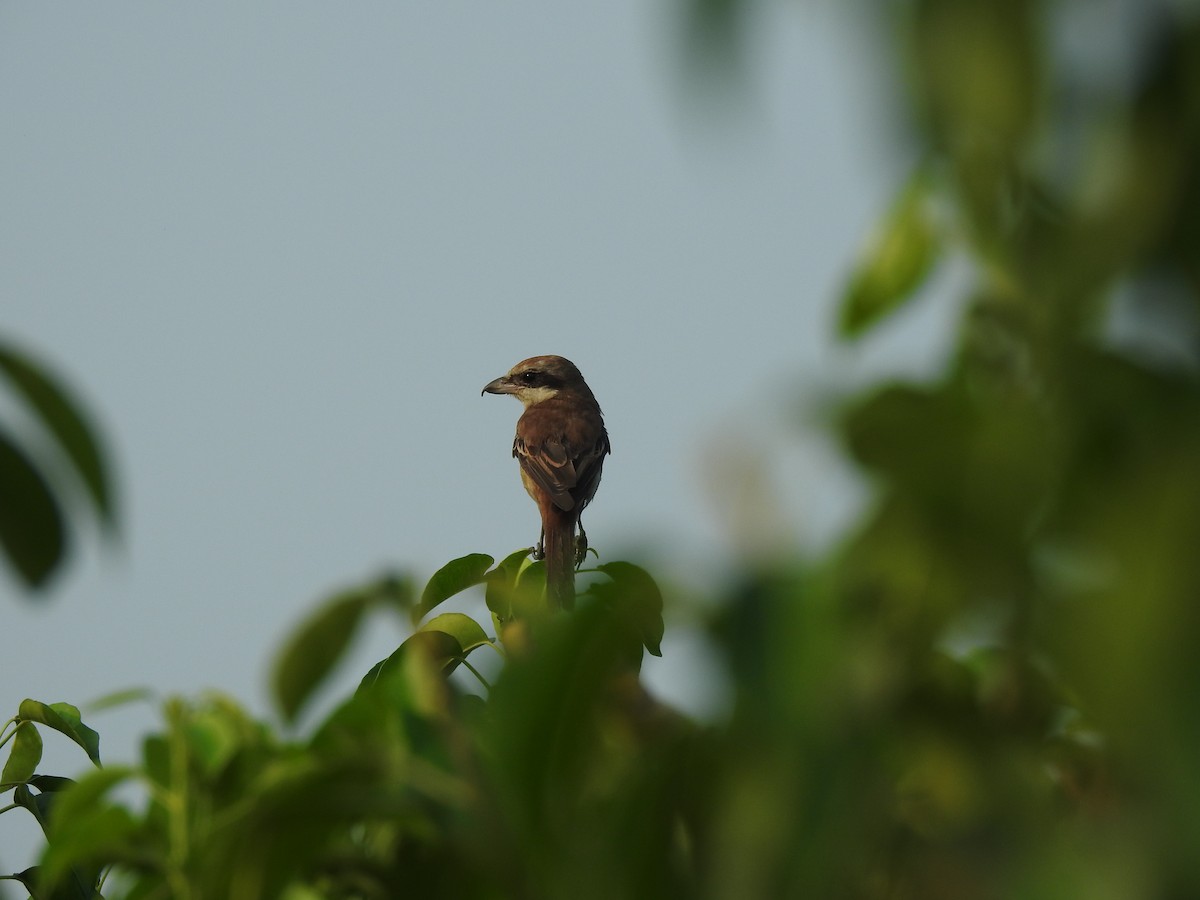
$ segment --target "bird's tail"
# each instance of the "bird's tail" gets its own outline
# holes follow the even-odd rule
[[[573,609],[575,595],[574,579],[575,573],[575,526],[578,512],[562,510],[550,503],[543,512],[544,546],[547,598],[552,608]]]

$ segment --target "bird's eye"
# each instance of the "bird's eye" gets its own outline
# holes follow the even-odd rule
[[[521,374],[520,378],[525,384],[529,384],[531,385],[536,383],[540,374],[535,371],[528,371]]]

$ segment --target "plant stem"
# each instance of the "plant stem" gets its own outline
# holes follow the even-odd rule
[[[460,662],[479,680],[486,690],[491,691],[492,687],[485,677],[463,657]]]

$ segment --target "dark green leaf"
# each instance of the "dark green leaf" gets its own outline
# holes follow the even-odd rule
[[[87,490],[102,522],[111,526],[114,516],[111,488],[107,468],[97,435],[85,419],[79,406],[60,385],[56,384],[46,371],[9,345],[0,344],[0,372],[6,375],[17,390],[37,413],[47,429],[57,440],[59,445],[76,470]]]
[[[900,307],[926,279],[941,250],[940,237],[930,206],[928,178],[919,171],[901,193],[894,207],[885,219],[853,276],[841,304],[839,330],[843,337],[854,338]]]
[[[66,547],[66,533],[59,505],[41,475],[21,450],[0,432],[0,543],[22,580],[30,587],[41,586],[62,561]]]
[[[160,787],[168,787],[171,783],[172,776],[171,767],[171,748],[166,738],[161,734],[153,734],[148,736],[143,740],[142,749],[143,766],[146,776]]]
[[[599,583],[592,586],[589,592],[611,605],[620,620],[635,633],[649,652],[656,656],[661,656],[661,641],[664,635],[663,600],[661,592],[653,578],[645,569],[627,562],[609,562],[596,568],[612,580],[607,583]]]
[[[30,896],[30,900],[42,900],[46,896],[38,891],[39,867],[35,866],[26,869],[21,872],[10,875],[6,875],[0,876],[0,880],[12,880],[21,883],[28,891]]]
[[[35,776],[26,784],[19,785],[14,792],[14,802],[26,809],[36,818],[42,828],[43,832],[47,832],[50,812],[57,798],[58,793],[74,784],[74,780],[53,776]],[[35,794],[31,788],[35,788],[40,792]]]
[[[31,900],[104,900],[94,885],[98,878],[75,872],[71,872],[71,877],[52,887],[47,887],[44,882],[43,867],[35,866],[10,876],[0,876],[0,879],[14,880],[19,882],[28,890]]]
[[[7,761],[0,776],[0,784],[24,783],[33,776],[42,757],[43,743],[40,735],[32,723],[24,722],[18,725],[12,741],[12,747]]]
[[[702,85],[727,89],[740,86],[744,73],[746,4],[737,0],[687,0],[683,51],[692,77],[688,80],[689,86]]]
[[[490,556],[476,553],[464,556],[447,563],[433,575],[424,590],[420,601],[412,613],[414,625],[429,612],[445,600],[470,587],[483,582],[487,572],[495,560]]]
[[[27,781],[29,785],[44,793],[56,793],[64,790],[76,783],[73,779],[59,776],[36,775]]]
[[[381,606],[393,608],[397,612],[410,614],[415,602],[415,591],[411,579],[406,575],[392,573],[381,578],[372,588],[377,602]]]
[[[82,723],[78,709],[70,704],[63,703],[45,704],[34,700],[26,699],[19,706],[19,717],[45,725],[67,736],[87,752],[90,759],[99,766],[99,735],[93,730]]]
[[[363,591],[352,591],[334,598],[301,625],[287,642],[276,663],[272,678],[272,688],[275,699],[285,719],[292,722],[319,685],[345,653],[372,598],[371,594]]]

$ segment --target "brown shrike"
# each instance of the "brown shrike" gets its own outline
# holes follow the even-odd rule
[[[574,571],[586,554],[587,542],[579,517],[597,491],[605,455],[612,452],[599,405],[576,366],[565,358],[554,356],[536,356],[520,362],[505,375],[487,384],[482,392],[513,395],[526,407],[517,424],[512,454],[519,461],[522,483],[539,508],[543,533],[537,549],[538,558],[545,558],[547,595],[551,603],[569,609],[574,599]]]

